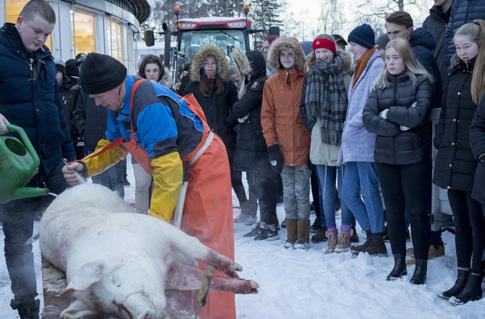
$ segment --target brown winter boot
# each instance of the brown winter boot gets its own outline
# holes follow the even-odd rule
[[[310,224],[308,219],[301,219],[297,220],[297,240],[295,246],[295,248],[300,249],[304,249],[306,250],[310,248],[309,237]]]
[[[384,242],[384,238],[382,234],[377,234],[371,233],[370,240],[367,246],[363,251],[362,249],[362,253],[367,253],[371,256],[374,256],[387,257],[387,250]]]
[[[285,244],[284,245],[285,248],[294,248],[294,244],[296,243],[297,239],[297,220],[293,219],[286,219],[287,236],[287,240]]]
[[[339,253],[342,252],[346,252],[350,250],[353,233],[353,229],[352,228],[348,231],[341,231],[339,235],[337,245],[335,251]]]
[[[335,231],[328,231],[326,232],[326,236],[328,239],[327,245],[327,249],[325,250],[325,254],[327,254],[334,253],[337,245],[338,238],[338,234],[337,230],[333,230]]]

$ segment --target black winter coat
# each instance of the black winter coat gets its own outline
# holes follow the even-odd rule
[[[258,52],[252,52],[247,53],[252,69],[251,79],[247,86],[247,90],[240,100],[233,105],[232,112],[233,119],[242,118],[248,115],[247,120],[236,127],[237,134],[236,147],[233,164],[236,169],[243,171],[251,171],[261,167],[261,161],[267,162],[267,147],[263,136],[260,116],[261,112],[263,88],[266,81],[266,65],[263,56]]]
[[[476,19],[485,19],[485,0],[454,0],[452,7],[452,10],[446,33],[446,43],[447,49],[445,60],[447,66],[449,66],[451,62],[452,57],[456,52],[453,41],[454,34],[457,29],[463,25],[467,23],[472,22]]]
[[[30,54],[26,51],[19,34],[14,24],[6,23],[0,30],[0,113],[4,115],[10,123],[23,128],[37,152],[41,161],[41,173],[47,175],[62,164],[62,159],[75,160],[75,153],[64,117],[63,107],[60,99],[56,76],[56,67],[48,48],[44,47]]]
[[[446,77],[448,72],[447,67],[447,63],[445,63],[446,49],[446,43],[445,41],[447,25],[449,21],[451,12],[451,6],[447,12],[443,12],[439,6],[433,6],[430,10],[430,15],[426,19],[423,24],[422,28],[427,31],[431,34],[435,42],[435,47],[433,51],[433,54],[439,69],[442,82]]]
[[[414,84],[407,74],[402,74],[397,76],[392,76],[390,80],[392,84],[385,88],[377,88],[372,91],[363,112],[363,121],[367,131],[377,134],[374,153],[374,162],[396,165],[404,165],[418,163],[430,158],[431,154],[431,125],[428,119],[431,107],[432,87],[430,80],[422,75],[418,75]],[[387,119],[380,118],[379,113],[388,108]],[[409,130],[401,130],[400,126],[407,126]],[[416,102],[415,107],[411,106]]]
[[[97,106],[93,98],[90,98],[88,94],[81,89],[74,113],[75,128],[79,133],[80,137],[84,138],[85,146],[85,152],[90,153],[94,150],[99,140],[105,138],[105,133],[107,129],[107,109],[101,106]]]
[[[470,129],[470,143],[474,158],[478,160],[478,162],[475,173],[474,183],[472,191],[472,197],[478,201],[485,205],[485,97],[482,96],[481,102],[480,102],[474,115]]]
[[[71,77],[65,75],[65,79],[63,83],[60,88],[60,95],[64,110],[64,114],[67,126],[71,135],[72,142],[76,142],[78,140],[79,136],[78,132],[75,128],[74,112],[77,102],[79,95],[80,90],[79,79]]]
[[[452,69],[450,76],[447,82],[443,106],[441,110],[439,123],[436,128],[436,134],[434,142],[437,150],[434,172],[433,182],[442,188],[462,191],[471,192],[473,184],[476,162],[471,151],[469,136],[469,131],[472,119],[477,106],[473,103],[471,95],[471,83],[473,68],[473,64],[461,62]]]
[[[223,81],[224,89],[223,94],[217,95],[215,87],[207,97],[201,93],[199,89],[199,81],[191,81],[186,86],[182,95],[193,93],[195,97],[201,106],[204,112],[210,128],[221,137],[228,151],[230,158],[232,158],[232,153],[234,149],[236,137],[235,131],[233,129],[236,124],[231,118],[230,114],[232,106],[238,99],[238,92],[233,82],[227,81]]]
[[[441,102],[441,76],[439,68],[435,58],[433,52],[436,46],[435,42],[431,34],[427,31],[422,28],[418,28],[411,33],[410,43],[413,51],[416,56],[418,60],[433,78],[432,86],[433,90],[432,107],[439,107]]]

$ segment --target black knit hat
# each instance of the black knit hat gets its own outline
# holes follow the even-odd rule
[[[106,92],[120,85],[125,80],[127,73],[126,67],[118,61],[110,56],[97,53],[89,53],[83,63],[82,63],[80,75],[81,86],[86,93],[91,94],[97,94]]]
[[[349,34],[348,39],[349,42],[353,42],[362,46],[368,49],[370,49],[374,47],[375,43],[375,34],[371,26],[367,24],[363,24],[353,29],[351,33]]]

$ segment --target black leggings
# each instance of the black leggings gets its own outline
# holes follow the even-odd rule
[[[262,160],[259,164],[257,169],[256,169],[251,173],[254,174],[255,187],[257,191],[260,213],[260,220],[268,225],[278,225],[278,221],[276,211],[276,202],[278,194],[274,191],[278,186],[278,176],[271,167],[267,160]]]
[[[460,268],[470,268],[470,260],[471,262],[471,271],[477,274],[481,273],[481,261],[485,238],[485,219],[482,213],[482,209],[481,204],[472,198],[470,192],[449,190],[448,193],[449,202],[454,216],[456,253],[457,257],[457,266]]]
[[[416,259],[420,259],[427,260],[428,256],[430,229],[428,218],[431,184],[431,166],[429,161],[406,165],[392,165],[376,163],[376,168],[382,191],[386,208],[388,228],[391,246],[393,254],[405,255],[406,251],[406,238],[405,211],[409,214],[414,252]]]

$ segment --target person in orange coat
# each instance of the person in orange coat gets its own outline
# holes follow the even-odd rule
[[[285,248],[296,248],[309,249],[309,217],[310,209],[309,196],[310,184],[309,180],[311,172],[308,166],[310,136],[300,115],[300,108],[303,84],[305,75],[304,68],[305,59],[303,50],[296,39],[283,36],[273,42],[268,53],[268,59],[269,65],[277,69],[277,73],[267,80],[264,87],[261,115],[261,121],[264,138],[268,147],[268,155],[270,163],[275,171],[282,173],[284,205],[286,214],[287,238]],[[271,234],[272,229],[268,229]]]
[[[122,159],[129,153],[153,176],[153,183],[150,210],[150,215],[171,222],[185,173],[188,183],[183,210],[182,230],[198,239],[204,244],[233,259],[234,255],[234,240],[232,216],[232,201],[230,172],[227,154],[222,140],[210,131],[201,108],[192,96],[181,98],[172,91],[152,81],[138,80],[133,76],[127,76],[127,70],[121,63],[109,56],[97,53],[89,53],[81,70],[81,84],[84,90],[94,98],[97,104],[108,108],[108,128],[106,134],[107,139],[100,140],[95,151],[78,162],[70,163],[63,168],[64,175],[68,183],[73,185],[78,183],[76,172],[86,176],[96,175]],[[235,299],[232,293],[210,291],[206,306],[202,309],[195,309],[203,319],[236,319]]]

